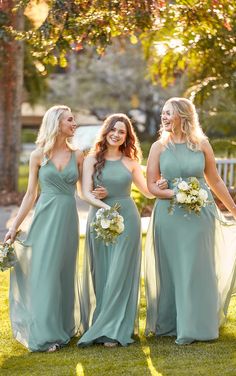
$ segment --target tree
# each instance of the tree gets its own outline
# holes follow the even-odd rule
[[[20,145],[20,108],[23,84],[23,40],[30,50],[35,61],[42,65],[56,65],[67,66],[66,54],[69,49],[79,50],[83,44],[94,46],[101,55],[104,51],[106,46],[111,43],[114,37],[124,35],[130,35],[134,42],[136,42],[135,32],[139,32],[151,28],[154,17],[158,9],[158,3],[153,0],[142,0],[138,2],[131,0],[96,1],[90,0],[64,1],[60,0],[48,1],[50,8],[47,18],[40,27],[24,32],[24,17],[23,12],[30,0],[17,1],[11,0],[2,0],[0,8],[1,31],[0,35],[1,43],[1,55],[0,59],[1,67],[0,77],[1,89],[0,126],[0,150],[1,154],[0,163],[0,173],[3,177],[0,181],[0,191],[5,190],[11,191],[17,190],[18,170],[18,161]]]
[[[20,106],[10,91],[14,83],[14,90],[18,99],[22,88],[22,46],[21,39],[28,46],[34,60],[45,74],[49,65],[59,65],[63,67],[67,65],[67,51],[72,49],[78,51],[88,45],[95,48],[98,54],[103,55],[106,47],[112,43],[115,38],[130,38],[131,43],[137,43],[139,38],[142,42],[146,58],[148,59],[151,77],[154,81],[159,82],[164,86],[174,82],[182,73],[188,74],[190,90],[185,94],[201,104],[204,97],[216,87],[233,92],[235,88],[235,37],[236,21],[234,14],[236,0],[178,0],[174,2],[165,0],[83,0],[69,1],[55,0],[47,1],[49,8],[48,16],[41,26],[24,31],[23,24],[22,10],[29,4],[31,0],[9,1],[3,0],[0,13],[1,25],[5,25],[0,34],[2,40],[1,59],[4,65],[4,58],[9,52],[10,48],[19,49],[16,65],[12,62],[14,56],[10,55],[9,71],[5,74],[3,68],[1,75],[5,87],[8,106],[0,108],[0,118],[5,125],[4,145],[0,146],[3,156],[0,163],[0,175],[6,167],[8,177],[0,181],[0,189],[16,189],[20,126],[19,121]],[[16,81],[13,72],[14,66],[18,73]],[[17,4],[15,13],[11,14],[15,3]]]
[[[146,57],[149,61],[150,73],[153,79],[165,86],[174,82],[180,74],[187,73],[189,81],[189,87],[186,95],[200,104],[216,89],[231,91],[235,89],[236,72],[235,46],[236,20],[235,16],[236,0],[177,0],[174,2],[168,3],[160,9],[160,16],[156,26],[157,29],[141,35]]]
[[[0,190],[4,189],[11,191],[16,190],[18,173],[18,157],[20,150],[20,125],[21,103],[23,80],[23,60],[24,54],[22,41],[17,41],[6,35],[1,26],[0,40],[1,38],[0,53],[0,85],[1,89],[0,100],[0,174],[1,178],[0,183]],[[12,0],[1,2],[0,21],[1,25],[11,25],[18,30],[23,30],[24,24],[24,18],[22,8],[14,13],[12,11],[14,4]]]

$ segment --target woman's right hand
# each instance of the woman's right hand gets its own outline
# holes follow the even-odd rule
[[[5,236],[4,241],[4,243],[6,243],[10,241],[10,243],[13,243],[15,239],[17,232],[18,231],[12,228],[10,229],[9,230]]]
[[[164,189],[168,189],[168,181],[166,179],[162,178],[160,179],[156,182],[156,183],[159,189],[164,190]]]
[[[102,200],[108,196],[108,192],[105,187],[98,185],[92,192],[92,193],[96,199]]]

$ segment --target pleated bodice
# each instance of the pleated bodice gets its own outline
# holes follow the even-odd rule
[[[50,159],[44,161],[41,166],[39,170],[39,182],[42,194],[52,194],[54,195],[59,194],[63,194],[74,195],[76,186],[79,176],[78,168],[75,168],[75,152],[71,152],[71,157],[68,163],[61,172],[59,171],[54,164]]]

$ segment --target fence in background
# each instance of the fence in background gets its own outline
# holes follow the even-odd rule
[[[222,178],[228,189],[236,188],[236,159],[232,158],[233,159],[224,159],[216,158],[216,163],[219,174]]]

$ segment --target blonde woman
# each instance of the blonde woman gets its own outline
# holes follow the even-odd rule
[[[76,183],[80,183],[82,170],[83,156],[82,152],[78,150],[74,151],[68,141],[74,135],[76,124],[70,109],[66,106],[61,105],[52,107],[45,113],[36,143],[38,147],[32,153],[30,159],[28,188],[13,224],[5,237],[5,241],[9,240],[14,241],[17,230],[28,213],[33,206],[37,196],[38,182],[41,192],[35,210],[32,223],[23,243],[16,242],[16,249],[19,262],[11,273],[10,296],[10,314],[13,333],[14,337],[31,351],[55,351],[69,342],[71,337],[80,329],[80,298],[76,278],[76,263],[78,244],[78,219],[75,198]]]
[[[236,207],[224,183],[218,174],[212,149],[198,122],[197,114],[194,105],[188,100],[184,98],[171,98],[165,103],[162,113],[162,127],[160,139],[153,144],[150,151],[147,168],[147,181],[150,192],[158,198],[155,205],[147,239],[146,250],[146,278],[147,316],[146,333],[152,332],[159,336],[175,336],[177,344],[189,344],[196,340],[201,341],[217,339],[219,325],[226,314],[231,294],[235,289],[236,235],[236,226],[226,227],[228,244],[221,243],[220,214],[217,210],[210,191],[206,183],[236,219]],[[172,216],[168,211],[170,200],[174,197],[173,180],[180,177],[184,180],[194,176],[199,180],[201,187],[207,190],[210,204],[202,208],[199,215],[192,213],[187,214],[182,207],[176,207]],[[157,186],[156,182],[161,176],[168,181],[168,187]]]

